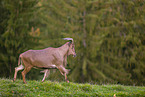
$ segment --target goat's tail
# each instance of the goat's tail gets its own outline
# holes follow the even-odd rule
[[[20,54],[18,61],[18,67],[21,63],[22,64],[21,56]]]

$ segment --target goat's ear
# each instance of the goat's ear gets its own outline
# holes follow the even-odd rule
[[[68,43],[69,47],[70,47],[70,46],[72,42],[73,41],[69,41],[69,45]]]

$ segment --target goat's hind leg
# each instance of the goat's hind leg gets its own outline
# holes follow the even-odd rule
[[[17,76],[17,72],[20,70],[24,69],[24,66],[22,64],[20,65],[19,66],[15,68],[15,72],[13,81],[15,82]]]
[[[30,67],[25,67],[25,68],[22,72],[23,81],[26,85],[25,75],[31,70],[32,66],[28,66]]]

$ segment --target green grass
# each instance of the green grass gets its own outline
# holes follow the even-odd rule
[[[68,83],[64,82],[56,82],[46,81],[44,82],[32,80],[27,80],[27,84],[23,84],[23,81],[19,79],[16,80],[16,82],[14,82],[10,79],[6,79],[2,78],[1,80],[0,78],[0,97],[9,97],[13,96],[14,97],[40,97],[49,97],[47,96],[56,97],[93,97],[97,97],[95,96],[102,97],[113,97],[114,93],[116,96],[117,97],[145,97],[145,87],[143,86],[133,86],[115,85],[92,85],[88,83],[84,84],[72,83],[73,82]]]

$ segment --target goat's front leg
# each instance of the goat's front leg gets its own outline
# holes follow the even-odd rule
[[[70,70],[65,69],[63,66],[59,66],[58,68],[61,73],[61,74],[65,76],[65,80],[69,83],[69,80],[67,79],[67,75],[69,71]]]
[[[69,81],[65,72],[64,76],[65,74],[65,79],[68,84],[69,82]]]
[[[64,56],[64,61],[63,62],[65,68],[67,64],[67,55]]]

